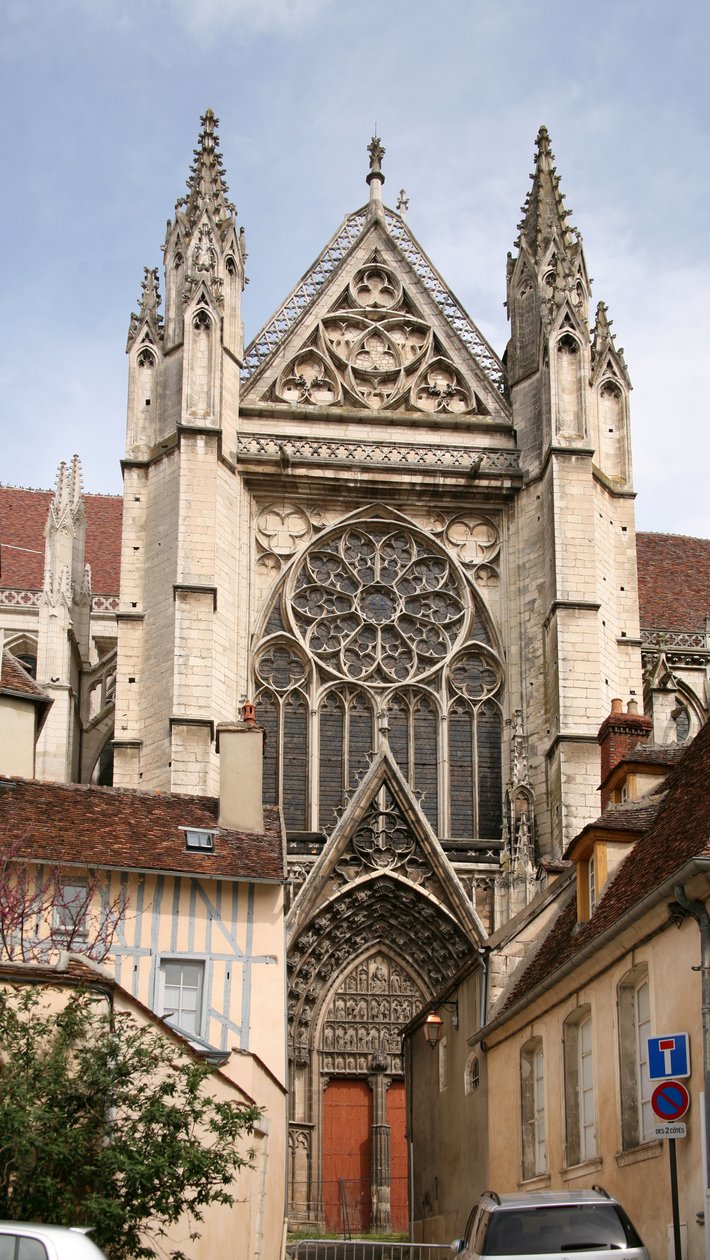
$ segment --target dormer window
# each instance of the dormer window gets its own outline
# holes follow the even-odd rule
[[[214,840],[216,832],[213,830],[205,829],[189,828],[185,827],[180,829],[184,831],[185,837],[185,847],[187,851],[202,852],[210,853],[214,851]]]
[[[596,907],[596,885],[595,862],[595,856],[593,851],[587,863],[588,871],[588,895],[589,915],[592,916]]]

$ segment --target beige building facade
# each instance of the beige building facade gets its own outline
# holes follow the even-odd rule
[[[673,1255],[673,1222],[668,1141],[656,1135],[652,1097],[657,1081],[649,1065],[648,1038],[688,1037],[690,1074],[682,1077],[690,1095],[685,1137],[676,1140],[682,1254],[694,1260],[706,1255],[708,1179],[703,1140],[704,1094],[710,1047],[705,1019],[710,938],[710,812],[707,799],[710,729],[707,723],[692,743],[676,750],[633,744],[609,773],[618,797],[567,849],[571,866],[508,927],[489,939],[490,956],[475,960],[429,1006],[441,1018],[441,1036],[433,1051],[423,1038],[426,1012],[410,1025],[404,1043],[410,1069],[412,1211],[414,1236],[437,1242],[460,1236],[472,1203],[488,1187],[499,1191],[587,1188],[599,1184],[620,1200],[637,1226],[654,1260]],[[602,738],[624,724],[618,709],[602,727]],[[489,1000],[476,1009],[475,997],[487,982]],[[514,965],[502,988],[503,959]]]
[[[629,377],[603,302],[594,307],[581,239],[564,208],[547,131],[538,133],[533,177],[506,276],[511,338],[502,356],[491,347],[409,229],[403,200],[393,210],[383,202],[384,150],[377,136],[370,143],[367,202],[348,216],[263,330],[245,347],[243,329],[246,247],[227,189],[214,114],[205,113],[187,186],[166,229],[163,279],[148,267],[128,338],[129,386],[123,505],[82,493],[78,460],[63,470],[49,499],[43,569],[32,585],[19,536],[7,546],[1,606],[8,646],[36,664],[38,681],[54,702],[38,744],[37,775],[58,781],[109,782],[130,790],[215,796],[219,789],[218,726],[233,722],[247,698],[266,732],[264,800],[282,810],[288,838],[288,1048],[291,1076],[290,1185],[294,1220],[335,1226],[343,1195],[365,1227],[387,1228],[407,1215],[407,1175],[398,1162],[405,1138],[400,1028],[498,931],[533,898],[537,867],[554,868],[571,839],[597,814],[597,729],[614,696],[649,700],[665,740],[698,728],[707,712],[707,626],[671,629],[664,600],[649,598],[648,634],[642,653],[629,420]],[[683,678],[661,641],[692,629]],[[361,1166],[336,1136],[349,1127],[369,1154]],[[28,519],[39,505],[10,490],[2,503]],[[655,559],[640,595],[657,596]],[[113,573],[120,535],[120,589]]]

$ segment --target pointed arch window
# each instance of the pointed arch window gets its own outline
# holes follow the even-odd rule
[[[502,665],[493,648],[487,618],[460,566],[444,548],[415,527],[385,519],[360,519],[321,532],[285,575],[264,617],[264,638],[254,657],[260,720],[269,731],[264,775],[270,798],[282,804],[291,829],[332,830],[348,793],[354,789],[378,745],[377,722],[387,726],[389,747],[410,787],[421,796],[422,809],[435,832],[446,837],[500,841],[502,822]],[[286,787],[302,773],[304,782],[310,778],[305,824],[290,822],[302,808],[303,795],[286,799]],[[286,694],[295,687],[302,699],[286,707]]]

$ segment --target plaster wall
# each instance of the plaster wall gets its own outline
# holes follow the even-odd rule
[[[34,776],[36,712],[35,704],[3,694],[0,698],[0,773],[30,778]]]
[[[579,988],[571,979],[548,993],[526,1015],[522,1014],[488,1037],[486,1060],[489,1096],[496,1102],[490,1109],[488,1127],[490,1185],[500,1193],[525,1188],[583,1188],[599,1183],[620,1199],[639,1229],[654,1260],[665,1258],[671,1213],[669,1174],[665,1143],[651,1139],[632,1150],[622,1150],[619,1075],[617,985],[631,967],[646,963],[651,987],[651,1022],[653,1035],[683,1031],[690,1033],[693,1075],[688,1083],[691,1097],[687,1140],[677,1142],[681,1219],[687,1226],[689,1260],[699,1260],[704,1253],[703,1232],[695,1217],[703,1205],[700,1146],[700,1091],[702,1087],[702,1037],[700,1015],[700,982],[692,968],[699,959],[699,936],[696,924],[690,920],[678,931],[670,925],[646,941],[643,923],[626,936],[624,953],[604,969],[600,958],[579,977]],[[589,1003],[592,1014],[597,1157],[574,1167],[567,1167],[565,1148],[563,1029],[565,1019],[579,1006]],[[532,1037],[540,1037],[543,1043],[547,1137],[547,1174],[524,1183],[521,1178],[520,1054],[523,1046]]]

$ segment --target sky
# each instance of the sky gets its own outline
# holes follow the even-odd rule
[[[400,187],[409,197],[408,225],[484,335],[502,355],[506,344],[505,269],[529,183],[537,129],[546,123],[573,223],[582,232],[594,303],[605,300],[630,372],[637,528],[710,537],[708,365],[710,266],[708,235],[710,163],[707,57],[710,5],[701,0],[603,0],[565,5],[547,0],[2,0],[0,7],[0,119],[3,191],[0,220],[5,247],[0,302],[0,483],[49,488],[60,461],[80,454],[86,491],[120,494],[128,369],[124,351],[130,313],[136,309],[144,266],[159,266],[166,222],[184,188],[203,112],[211,107],[218,116],[227,179],[249,250],[243,312],[249,342],[314,260],[345,216],[366,202],[367,145],[375,129],[386,148],[384,201],[394,207]]]

